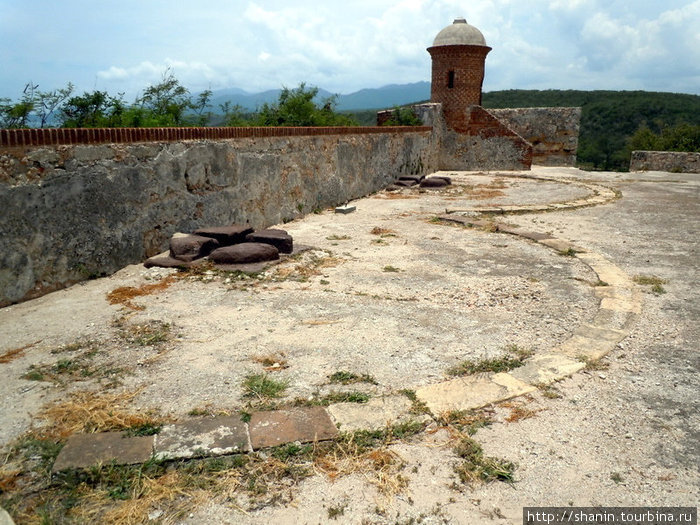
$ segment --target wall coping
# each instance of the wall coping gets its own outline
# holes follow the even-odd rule
[[[51,128],[29,129],[0,129],[0,149],[14,147],[33,146],[80,145],[145,142],[177,142],[185,140],[209,140],[304,136],[353,135],[380,133],[407,133],[433,131],[431,126],[347,126],[345,127],[178,127],[156,128]]]

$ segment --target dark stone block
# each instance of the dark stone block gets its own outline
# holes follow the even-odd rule
[[[195,230],[194,234],[216,239],[221,246],[227,246],[245,242],[245,237],[254,231],[253,228],[247,225],[243,225],[233,224],[233,225],[221,227],[206,227]]]
[[[170,241],[170,257],[188,262],[203,257],[207,256],[210,252],[219,247],[219,242],[213,238],[204,236],[187,234],[175,234]]]
[[[238,244],[222,247],[215,250],[209,255],[209,259],[217,264],[237,264],[252,263],[279,259],[279,251],[276,247],[269,244],[249,242],[244,242]]]
[[[434,188],[445,187],[450,183],[442,177],[430,177],[425,179],[420,183],[420,187],[425,188]]]
[[[403,180],[401,179],[393,183],[397,186],[406,187],[410,187],[414,186],[418,184],[415,180]]]
[[[247,235],[245,241],[269,244],[276,247],[280,253],[292,253],[293,249],[293,238],[286,231],[278,229],[265,229]]]
[[[71,436],[59,454],[52,468],[52,472],[75,468],[86,468],[101,463],[132,464],[144,462],[151,458],[153,453],[154,436],[134,437],[127,437],[125,433],[119,432],[103,432],[105,433],[79,434]]]
[[[181,260],[173,258],[166,254],[159,254],[148,259],[143,263],[146,268],[156,267],[171,268],[189,268],[191,265],[191,263]]]
[[[249,425],[250,438],[254,450],[266,447],[272,447],[297,441],[302,442],[309,442],[333,439],[338,436],[338,431],[324,408],[320,407],[313,407],[252,413]]]
[[[424,175],[403,175],[398,178],[399,181],[413,181],[417,184],[421,182],[425,177]]]

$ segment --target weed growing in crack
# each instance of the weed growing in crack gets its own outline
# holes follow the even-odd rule
[[[397,273],[402,271],[402,270],[398,268],[391,265],[387,265],[383,267],[383,271],[385,272],[392,273]]]
[[[578,355],[577,358],[579,361],[585,363],[584,371],[598,371],[607,370],[609,367],[609,362],[587,356],[582,355]]]
[[[346,371],[339,371],[332,374],[328,377],[330,383],[339,383],[345,385],[355,383],[367,383],[375,385],[379,385],[375,378],[368,374],[357,374]]]
[[[526,358],[533,354],[532,350],[520,348],[516,345],[509,345],[504,348],[506,353],[500,357],[494,358],[485,358],[477,361],[471,360],[466,360],[447,370],[448,375],[460,376],[491,372],[495,373],[506,372],[519,367],[523,365]]]
[[[242,385],[244,390],[243,397],[250,398],[256,398],[263,401],[281,397],[284,393],[288,386],[288,382],[286,381],[272,379],[266,374],[251,374],[245,377]]]

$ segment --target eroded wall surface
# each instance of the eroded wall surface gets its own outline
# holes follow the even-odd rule
[[[514,131],[533,145],[533,163],[538,165],[551,166],[575,166],[576,160],[581,114],[581,108],[575,107],[490,109],[490,112]]]
[[[28,299],[94,276],[108,274],[166,249],[171,235],[179,231],[187,232],[202,226],[248,223],[259,229],[378,191],[404,173],[424,174],[437,170],[437,150],[432,132],[424,128],[416,131],[334,135],[201,140],[159,143],[75,145],[5,148],[0,155],[0,306]]]
[[[631,155],[630,171],[660,171],[682,173],[700,173],[700,153],[696,152],[671,152],[649,151],[633,151]]]
[[[530,169],[532,162],[533,148],[526,140],[511,129],[492,113],[479,106],[471,106],[466,109],[463,125],[453,130],[441,125],[439,133],[440,141],[439,164],[441,170],[517,170]]]

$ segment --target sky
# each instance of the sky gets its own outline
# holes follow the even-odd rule
[[[585,89],[642,90],[700,94],[700,0],[347,0],[342,2],[311,0],[206,0],[0,0],[0,96],[17,100],[30,80],[43,92],[63,87],[72,81],[78,93],[97,90],[123,94],[131,101],[146,87],[160,81],[168,68],[192,93],[236,87],[252,93],[282,87],[296,87],[301,82],[341,94],[386,85],[430,80],[430,57],[426,50],[437,33],[459,16],[483,32],[488,45],[493,48],[487,58],[484,91],[508,89]]]

